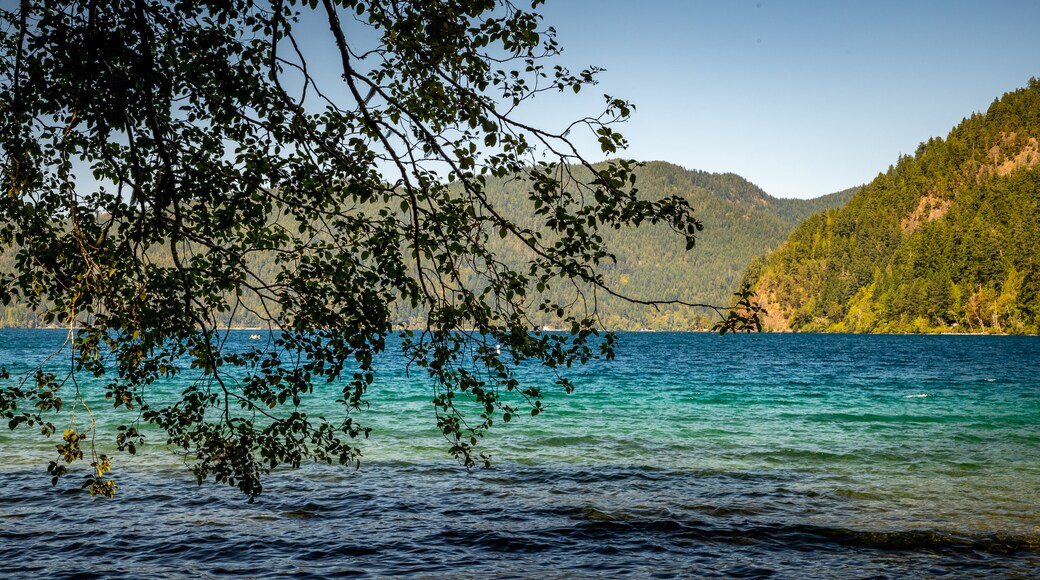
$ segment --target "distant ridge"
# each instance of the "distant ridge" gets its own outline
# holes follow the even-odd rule
[[[617,264],[605,263],[602,271],[606,282],[630,296],[638,298],[676,299],[688,302],[727,305],[751,259],[776,248],[800,222],[817,211],[840,206],[851,198],[856,188],[809,200],[774,198],[737,174],[688,170],[663,161],[651,161],[637,169],[637,185],[641,196],[651,199],[677,194],[687,199],[704,225],[696,246],[687,252],[681,239],[663,227],[646,225],[638,229],[600,232],[617,254]],[[607,296],[598,296],[597,302],[602,322],[609,328],[617,330],[685,330],[709,328],[712,324],[711,313],[680,306],[656,309],[623,301]],[[522,184],[504,179],[488,179],[488,201],[523,227],[535,227]],[[5,306],[0,314],[0,327],[31,327],[40,325],[36,315],[19,304]],[[500,240],[494,235],[491,243],[507,263],[523,263],[524,250],[515,239]],[[397,323],[402,326],[422,327],[422,315],[399,305],[397,309]],[[238,327],[257,327],[261,322],[240,314],[233,324]],[[0,255],[0,271],[10,271],[13,263],[10,255]],[[155,259],[160,263],[169,262],[159,247]],[[535,323],[552,324],[551,319],[540,320],[535,312]]]
[[[766,327],[777,330],[856,332],[964,332],[1037,333],[1040,319],[1040,81],[1031,78],[1027,86],[995,100],[986,113],[965,118],[945,139],[934,138],[920,145],[913,156],[905,156],[860,191],[844,207],[815,214],[795,230],[783,246],[763,260],[756,260],[745,275],[771,314]]]

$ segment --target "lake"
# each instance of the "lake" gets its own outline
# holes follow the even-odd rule
[[[430,385],[395,352],[383,354],[362,420],[374,428],[359,470],[319,464],[273,473],[255,504],[225,485],[198,486],[177,455],[153,441],[136,457],[117,455],[113,474],[119,487],[116,499],[93,498],[79,489],[76,472],[52,488],[45,468],[56,445],[25,429],[0,431],[0,559],[5,577],[245,577],[279,575],[310,577],[631,577],[862,578],[920,576],[1030,578],[1040,576],[1040,337],[804,335],[794,334],[726,335],[687,333],[622,333],[618,359],[573,369],[574,394],[548,393],[543,415],[499,425],[482,444],[494,457],[493,467],[466,470],[452,460],[434,426]],[[0,332],[0,363],[16,374],[31,369],[62,343],[62,331],[4,330]],[[335,384],[305,403],[313,412],[331,408]],[[528,373],[526,379],[551,388],[552,377]],[[247,344],[250,332],[233,333],[232,343]],[[102,427],[118,419],[96,410]],[[155,389],[177,392],[178,382]]]

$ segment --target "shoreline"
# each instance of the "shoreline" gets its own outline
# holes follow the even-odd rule
[[[926,333],[894,332],[865,333],[843,332],[814,331],[808,332],[784,331],[764,331],[752,333],[728,333],[733,334],[779,335],[823,335],[846,336],[982,336],[1005,337],[1040,337],[1040,334],[1030,333],[952,332],[930,332]],[[639,329],[601,329],[605,332],[610,331],[620,333],[641,334],[719,334],[715,330],[651,329],[641,328]],[[68,326],[47,325],[49,326],[0,326],[0,331],[10,330],[41,331],[69,330]],[[252,326],[233,326],[228,328],[220,328],[219,331],[234,331],[273,332],[281,330]],[[414,331],[419,332],[425,330],[420,328],[398,328],[392,332]],[[542,332],[566,333],[561,329],[537,329]]]

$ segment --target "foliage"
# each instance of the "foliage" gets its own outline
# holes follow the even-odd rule
[[[1006,94],[982,114],[964,120],[945,140],[934,138],[920,145],[914,156],[904,156],[841,208],[818,213],[797,228],[784,245],[746,277],[766,300],[774,327],[851,332],[932,332],[945,331],[1037,333],[1040,328],[1040,234],[1040,81],[1032,78],[1026,88]]]
[[[373,356],[384,348],[399,306],[422,314],[421,328],[406,332],[405,353],[434,381],[436,421],[453,455],[468,466],[488,459],[473,448],[494,422],[541,411],[539,386],[519,383],[513,371],[520,365],[541,364],[565,391],[573,387],[560,369],[615,353],[616,335],[601,332],[595,303],[599,295],[625,296],[607,284],[600,268],[616,260],[601,232],[652,224],[665,228],[689,250],[702,227],[685,198],[673,195],[650,200],[636,194],[633,162],[621,159],[594,168],[577,151],[578,136],[588,135],[610,156],[626,145],[615,125],[631,115],[631,104],[606,95],[604,112],[555,129],[534,128],[521,117],[528,100],[546,93],[576,93],[595,83],[596,68],[573,72],[552,63],[561,48],[536,13],[505,0],[349,0],[181,2],[22,0],[16,10],[0,12],[0,159],[0,239],[14,265],[0,283],[0,299],[43,311],[43,323],[69,325],[74,361],[67,372],[8,379],[0,391],[0,411],[13,426],[38,427],[49,437],[61,419],[70,423],[50,473],[58,479],[98,434],[93,421],[77,426],[75,413],[90,415],[75,377],[84,373],[104,379],[106,398],[128,413],[114,435],[117,449],[133,453],[144,441],[144,424],[165,430],[167,443],[184,452],[199,482],[211,478],[236,486],[252,499],[262,491],[261,476],[281,464],[297,466],[306,459],[353,464],[361,457],[352,440],[369,432],[354,418],[377,374]],[[224,350],[222,330],[247,316],[268,328],[268,341],[243,353]],[[508,178],[523,185],[514,199],[536,222],[525,226],[504,215],[488,195],[488,180]],[[308,416],[298,408],[317,380],[342,384],[342,400],[323,417]],[[85,480],[92,493],[113,494],[109,459],[90,444],[93,469]],[[195,378],[172,404],[148,398],[148,385],[185,373]],[[524,247],[523,263],[506,263],[494,251],[496,238]],[[565,334],[539,332],[532,316],[550,316]],[[335,75],[324,75],[312,61],[334,55]]]

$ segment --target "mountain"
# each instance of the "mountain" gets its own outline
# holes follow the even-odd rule
[[[1031,79],[1027,87],[1007,94],[992,103],[987,112],[964,119],[945,139],[934,138],[920,145],[913,156],[905,156],[861,190],[844,207],[815,214],[798,227],[777,251],[752,263],[745,277],[770,313],[766,326],[774,330],[857,332],[970,332],[1037,333],[1040,323],[1040,80]]]
[[[694,248],[689,251],[673,233],[660,226],[644,226],[638,229],[602,232],[604,238],[617,254],[617,265],[605,264],[603,270],[605,281],[629,296],[637,298],[678,299],[686,302],[726,305],[751,260],[778,247],[796,226],[813,213],[844,204],[856,190],[852,189],[809,200],[775,198],[736,174],[688,170],[666,162],[646,162],[637,172],[637,185],[642,195],[650,199],[677,194],[687,199],[704,227]],[[608,297],[599,299],[600,312],[607,327],[617,329],[685,330],[712,326],[711,313],[680,306],[661,307],[660,311]]]
[[[668,195],[678,195],[687,199],[704,227],[693,250],[686,251],[684,241],[665,226],[645,224],[636,229],[600,230],[600,234],[617,257],[617,263],[605,262],[599,266],[607,285],[632,298],[678,300],[690,303],[728,305],[751,259],[775,249],[801,221],[813,213],[845,203],[855,192],[855,188],[808,200],[774,198],[737,174],[688,170],[665,161],[644,162],[636,171],[639,195],[648,199],[659,199]],[[716,320],[712,312],[679,305],[654,308],[625,301],[599,292],[594,298],[604,327],[617,330],[685,330],[710,328]],[[517,181],[488,179],[488,200],[503,214],[523,227],[536,228],[523,184]],[[526,249],[512,237],[501,241],[493,238],[490,243],[505,263],[520,264],[527,258]],[[569,289],[528,299],[531,305],[546,297],[558,303],[567,303],[574,299]],[[398,310],[398,317],[409,325],[420,324],[421,317],[407,310]],[[553,325],[553,319],[536,312],[529,312],[533,322],[540,325]],[[480,282],[467,279],[466,283],[472,286]]]
[[[617,264],[607,263],[602,267],[605,281],[628,296],[645,299],[676,299],[688,302],[727,305],[751,259],[776,248],[801,221],[819,210],[840,206],[853,196],[855,188],[810,200],[774,198],[738,175],[691,171],[669,163],[656,161],[646,163],[637,170],[637,186],[642,196],[651,199],[677,194],[689,200],[704,228],[694,248],[686,252],[683,240],[663,226],[648,225],[632,230],[608,230],[600,233],[617,255]],[[655,309],[600,295],[596,301],[604,324],[611,329],[685,329],[709,327],[712,323],[707,312],[678,306]],[[524,227],[535,227],[526,192],[518,181],[488,179],[488,200],[502,213]],[[39,323],[34,314],[17,304],[0,310],[0,326],[35,326]],[[522,264],[525,251],[516,240],[493,237],[490,243],[506,263]],[[400,305],[396,314],[401,324],[412,326],[423,323],[420,314]],[[0,269],[12,268],[9,254],[0,258]],[[259,322],[241,318],[235,324],[249,326]],[[552,325],[552,320],[535,317],[535,323]],[[163,264],[170,260],[157,254],[154,259]],[[473,280],[463,280],[469,284],[480,284]]]

